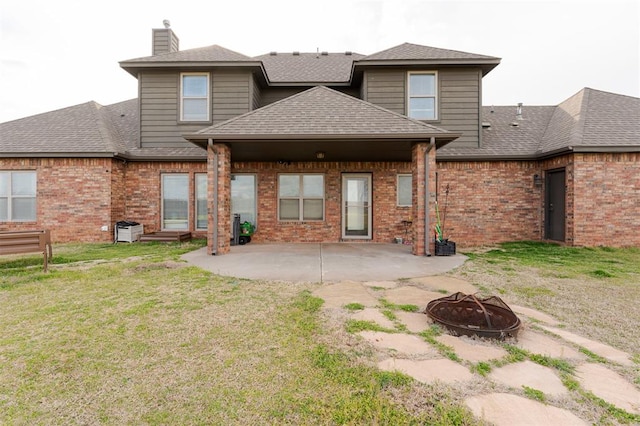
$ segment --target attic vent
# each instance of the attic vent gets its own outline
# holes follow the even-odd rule
[[[350,51],[346,51],[345,54],[347,56],[351,56],[352,54],[352,52]]]
[[[299,56],[300,54],[300,52],[298,51],[294,51],[293,54],[293,56]]]
[[[320,54],[323,56],[328,56],[328,52],[326,51],[324,51]]]
[[[276,51],[272,51],[268,54],[271,56],[277,56],[277,52]]]
[[[511,122],[510,125],[512,127],[519,127],[519,123],[515,121],[513,122]]]
[[[490,129],[491,127],[491,123],[489,122],[482,122],[482,128],[485,129]]]
[[[520,120],[524,119],[522,117],[522,108],[523,104],[522,103],[518,103],[517,105],[516,112],[516,119]]]

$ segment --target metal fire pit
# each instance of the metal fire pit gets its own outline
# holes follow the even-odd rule
[[[459,292],[446,297],[433,300],[427,304],[426,314],[436,322],[444,326],[457,335],[476,336],[494,338],[502,340],[507,337],[516,337],[522,323],[505,302],[496,296],[480,299],[473,295],[469,295]]]

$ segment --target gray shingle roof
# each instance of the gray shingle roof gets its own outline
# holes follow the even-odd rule
[[[271,83],[345,83],[351,80],[353,62],[363,57],[363,55],[352,53],[324,53],[280,53],[260,55],[255,58],[262,61],[267,75]]]
[[[499,158],[540,158],[563,152],[576,151],[594,152],[620,150],[640,152],[640,99],[632,97],[585,88],[557,106],[522,106],[522,120],[516,119],[516,106],[482,107],[482,122],[490,123],[490,127],[482,130],[482,148],[459,147],[449,145],[437,151],[438,159]]]
[[[484,76],[500,63],[500,58],[472,53],[463,52],[454,50],[431,47],[408,43],[403,44],[372,54],[361,59],[356,63],[356,67],[364,66],[383,65],[398,65],[418,67],[419,66],[438,66],[444,64],[450,65],[475,66],[479,66],[482,70]]]
[[[640,146],[640,99],[586,88],[561,103],[556,109],[545,134],[540,143],[539,151],[543,153],[556,151],[569,147],[581,149],[604,147]]]
[[[408,43],[403,44],[369,55],[361,59],[360,62],[375,61],[422,60],[427,59],[450,60],[468,59],[469,60],[495,60],[499,61],[499,58],[447,49],[438,48]]]
[[[379,137],[396,138],[423,137],[427,135],[440,136],[446,139],[455,139],[458,135],[390,111],[375,105],[323,86],[317,86],[305,91],[227,121],[202,130],[185,138],[195,140],[201,140],[208,137],[219,139],[234,139],[249,138],[253,139],[332,138]]]
[[[107,107],[102,106],[93,101],[70,107],[0,124],[0,152],[5,155],[18,154],[55,154],[112,155],[117,152],[123,152],[129,140],[133,138],[137,139],[137,132],[132,134],[129,121],[125,126],[121,124],[117,118],[127,117],[127,121],[137,116],[137,100],[132,100]],[[126,114],[120,117],[122,113]]]
[[[181,51],[166,53],[121,61],[121,66],[138,63],[156,63],[179,62],[255,62],[255,59],[237,52],[228,49],[218,45],[213,45],[205,47],[190,49]]]

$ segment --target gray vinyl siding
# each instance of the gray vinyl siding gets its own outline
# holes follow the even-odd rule
[[[455,132],[463,132],[462,136],[452,143],[458,146],[473,147],[479,146],[479,138],[481,98],[480,86],[481,76],[480,70],[473,69],[467,70],[463,69],[459,70],[439,70],[438,75],[440,92],[439,105],[439,121],[433,125]]]
[[[367,101],[400,114],[405,115],[406,101],[406,88],[407,72],[404,70],[370,70],[365,72],[365,80],[366,87],[363,91],[363,98]]]
[[[481,75],[479,69],[416,69],[411,72],[428,71],[437,71],[439,88],[438,99],[438,119],[427,123],[452,131],[463,132],[462,136],[452,143],[463,146],[479,146],[480,108],[481,97],[480,87]],[[362,98],[367,101],[400,114],[406,115],[407,101],[407,88],[408,70],[404,69],[397,70],[369,70],[365,72],[361,94]]]
[[[142,73],[139,77],[140,105],[140,139],[141,147],[147,148],[154,147],[184,147],[187,143],[182,134],[190,132],[195,132],[213,123],[218,123],[250,111],[249,87],[252,80],[250,73],[226,72],[212,71],[210,75],[212,121],[205,123],[191,123],[179,122],[179,102],[180,72],[156,72]]]
[[[285,88],[279,87],[275,88],[267,87],[262,89],[262,93],[260,103],[260,107],[262,107],[283,99],[301,92],[309,88],[307,87],[301,87]]]
[[[252,77],[251,72],[217,71],[212,74],[212,84],[213,96],[212,100],[213,124],[219,123],[250,111],[253,101],[250,97],[250,86],[252,83]]]
[[[260,86],[259,85],[256,80],[252,77],[251,76],[252,92],[251,97],[252,101],[252,105],[251,109],[254,110],[260,107],[261,105],[261,99],[262,95]]]
[[[156,55],[164,53],[173,52],[179,51],[179,41],[177,37],[172,30],[168,29],[154,29],[152,35],[153,35],[152,46],[152,55]]]

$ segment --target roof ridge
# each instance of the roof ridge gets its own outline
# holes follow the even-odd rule
[[[572,132],[572,140],[571,146],[580,145],[584,138],[584,131],[588,113],[588,108],[590,93],[587,89],[583,88],[579,93],[583,95],[580,103],[580,107],[578,111],[579,116],[575,128],[575,132]]]
[[[104,144],[105,148],[108,148],[110,152],[116,153],[118,151],[113,140],[113,136],[108,124],[105,119],[105,113],[107,112],[102,105],[94,101],[93,104],[94,108],[92,110],[97,129],[101,139]]]

